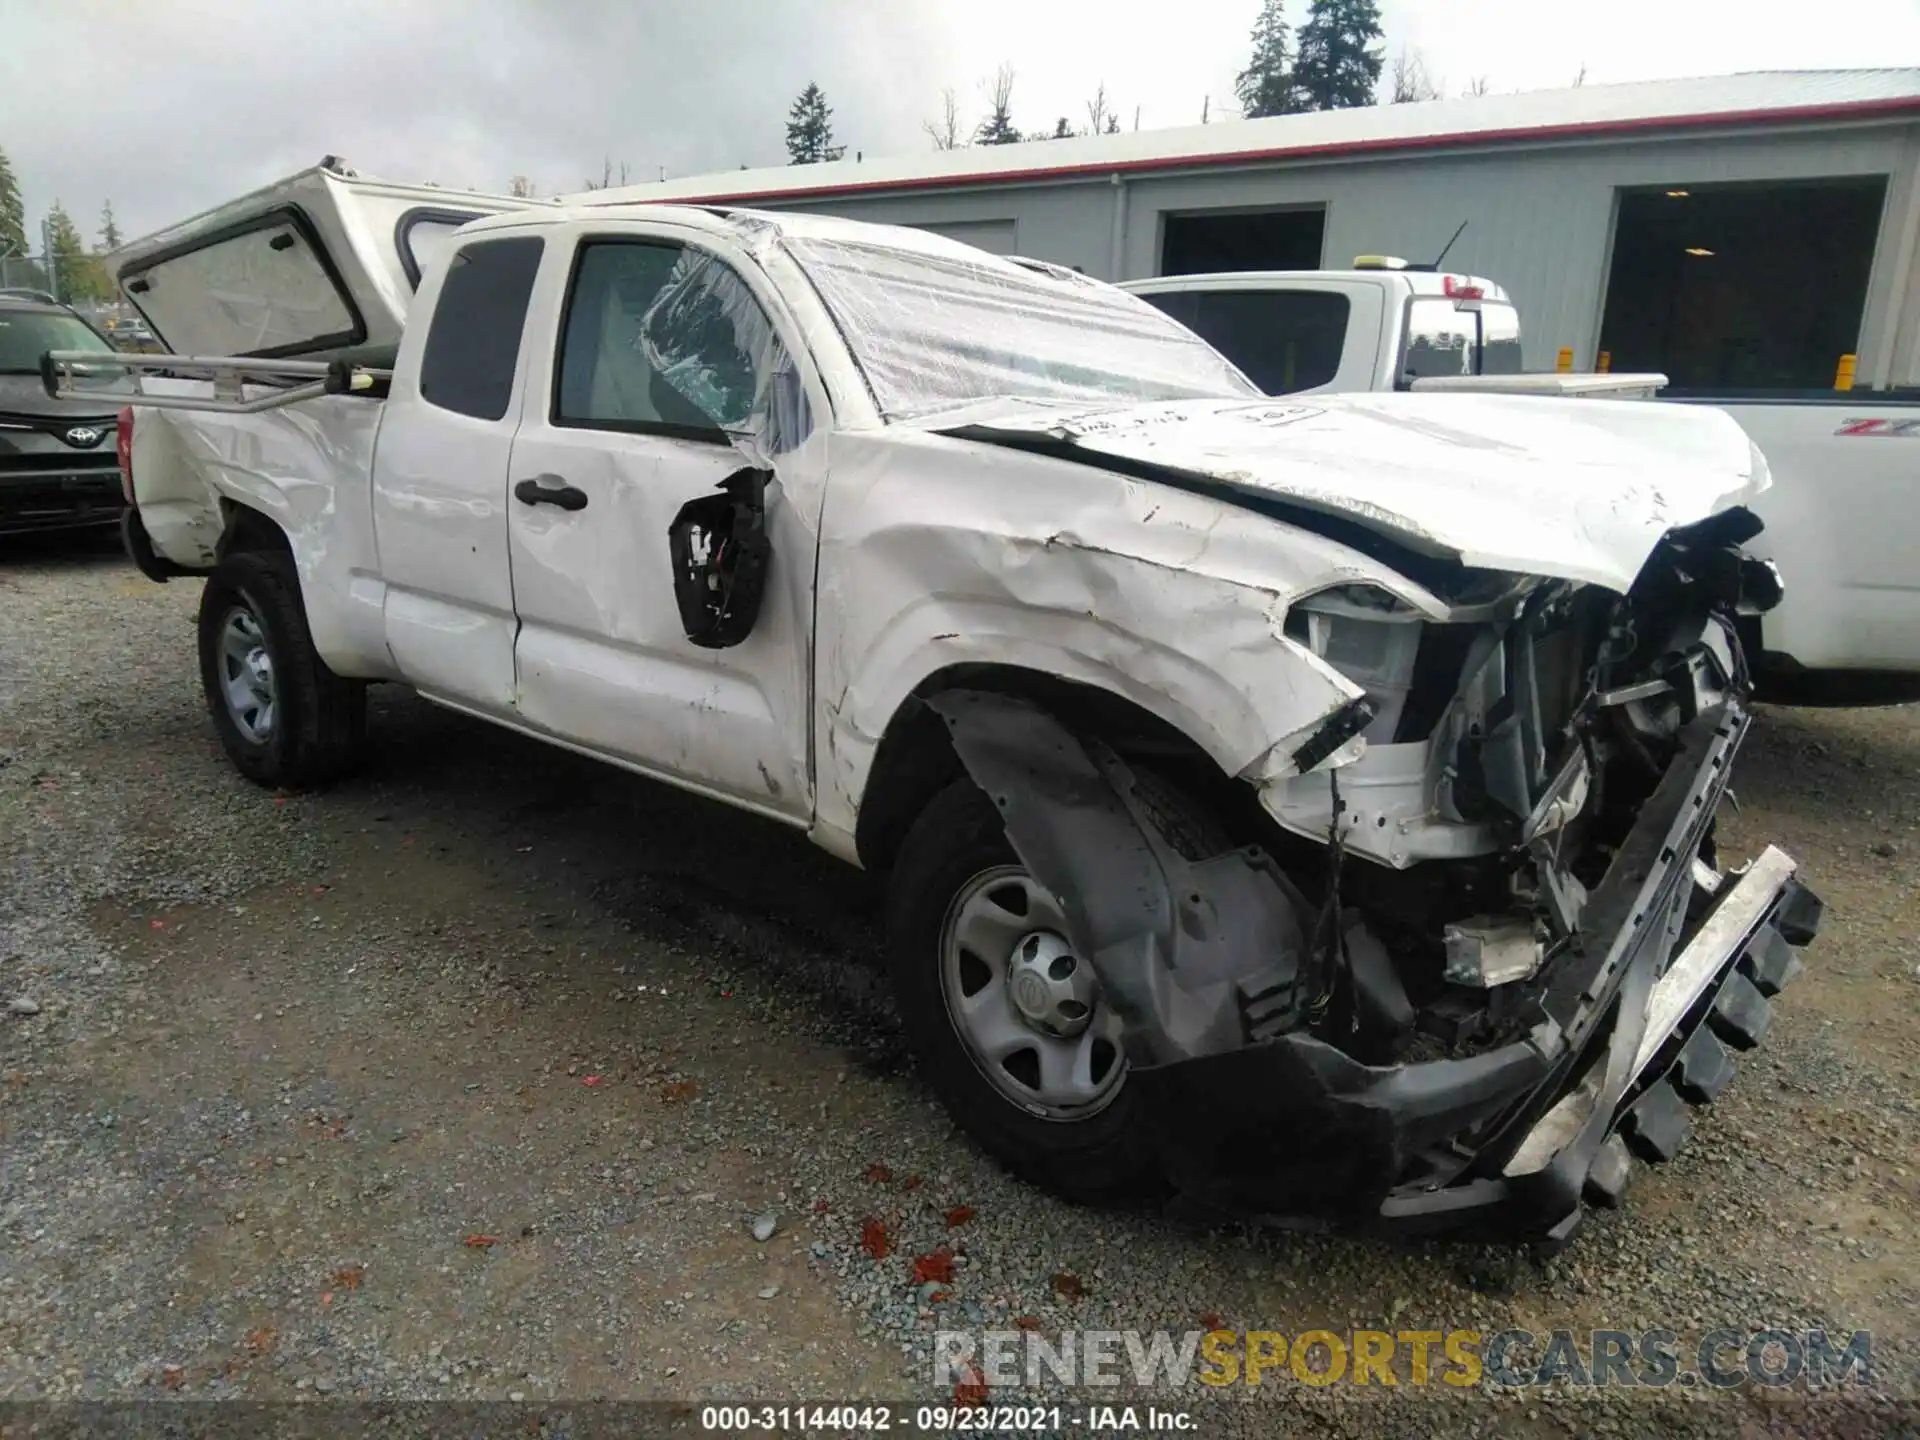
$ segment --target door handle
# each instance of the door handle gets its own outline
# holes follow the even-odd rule
[[[514,497],[522,503],[530,505],[550,504],[570,512],[583,510],[589,502],[586,492],[565,482],[561,477],[554,475],[544,475],[522,481],[514,486]]]

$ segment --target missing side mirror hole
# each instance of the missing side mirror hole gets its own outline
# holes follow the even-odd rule
[[[751,633],[761,606],[773,548],[765,525],[765,492],[770,472],[745,467],[720,482],[719,492],[685,503],[668,528],[676,598],[687,639],[704,648],[724,648],[739,644]]]

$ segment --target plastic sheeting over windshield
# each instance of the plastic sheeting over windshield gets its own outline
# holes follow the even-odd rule
[[[757,298],[732,266],[706,252],[690,248],[683,250],[640,322],[638,343],[654,376],[739,445],[775,457],[798,446],[811,430],[811,419],[800,374]]]
[[[889,419],[906,419],[996,398],[1069,403],[1250,397],[1261,393],[1199,337],[1126,292],[1089,280],[1074,281],[1031,271],[983,254],[973,257],[876,244],[788,236],[784,244],[817,288],[872,389],[878,407]]]

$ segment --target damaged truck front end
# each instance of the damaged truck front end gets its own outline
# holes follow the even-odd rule
[[[1367,585],[1305,598],[1286,617],[1287,636],[1365,689],[1247,779],[1270,823],[1240,846],[1203,854],[1171,830],[1126,758],[1026,699],[988,691],[948,691],[932,699],[971,778],[994,801],[1018,858],[1054,902],[1074,954],[1089,964],[1117,1020],[1127,1082],[1167,1183],[1191,1212],[1562,1244],[1578,1226],[1583,1202],[1617,1203],[1635,1157],[1666,1160],[1685,1139],[1688,1106],[1709,1102],[1731,1078],[1734,1054],[1757,1043],[1821,911],[1779,848],[1725,871],[1714,848],[1714,818],[1750,717],[1740,620],[1779,601],[1779,577],[1739,549],[1759,525],[1738,507],[1666,534],[1624,596],[1601,586],[1458,567],[1442,623]]]

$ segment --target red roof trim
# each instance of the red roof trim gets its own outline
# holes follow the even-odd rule
[[[1920,95],[1881,100],[1756,109],[1458,132],[1437,135],[1361,140],[1312,145],[1033,168],[999,172],[977,172],[824,185],[806,188],[715,193],[676,197],[666,203],[737,203],[755,200],[922,190],[974,184],[1002,184],[1196,168],[1216,164],[1256,164],[1267,161],[1353,156],[1521,140],[1532,141],[1598,137],[1655,130],[1676,130],[1784,121],[1853,120],[1920,112]]]

